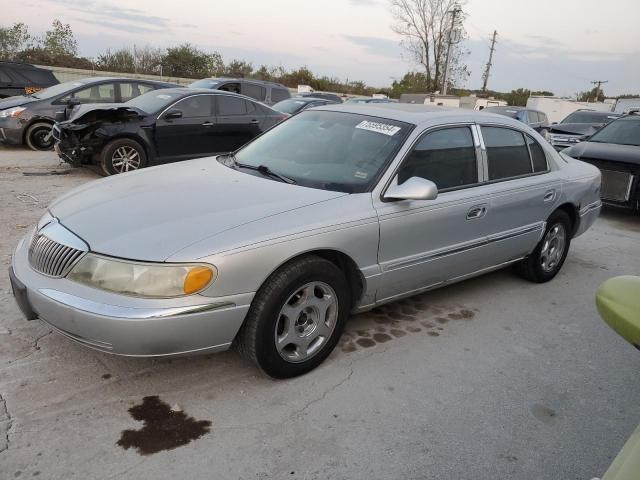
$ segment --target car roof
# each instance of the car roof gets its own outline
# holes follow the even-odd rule
[[[166,85],[176,85],[166,82],[148,79],[133,78],[127,77],[88,77],[76,80],[71,80],[68,82],[75,82],[84,84],[88,84],[108,81],[129,82],[138,82],[155,84]]]
[[[274,82],[261,80],[250,78],[221,77],[208,77],[198,80],[194,80],[194,82],[202,80],[223,81],[247,82],[265,85],[282,87],[283,88],[288,88],[280,83]]]
[[[251,101],[253,103],[258,104],[267,109],[272,110],[271,107],[253,98],[248,96],[227,91],[203,88],[181,87],[174,87],[172,88],[167,88],[146,93],[146,94],[157,93],[176,93],[186,97],[189,94],[225,95],[232,96]]]
[[[431,124],[470,122],[491,122],[503,124],[523,129],[523,123],[509,117],[487,112],[426,105],[388,102],[390,103],[367,103],[363,104],[353,103],[346,103],[314,107],[310,110],[333,111],[366,115],[399,121],[419,126]]]

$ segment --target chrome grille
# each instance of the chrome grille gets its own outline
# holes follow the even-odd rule
[[[75,263],[85,252],[59,243],[52,240],[45,235],[37,234],[33,238],[29,250],[29,262],[32,268],[43,274],[54,277],[63,277],[68,273]]]
[[[621,202],[625,202],[629,200],[634,176],[627,172],[623,172],[601,169],[602,177],[601,198],[605,200],[609,200]]]

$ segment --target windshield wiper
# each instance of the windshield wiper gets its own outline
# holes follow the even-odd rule
[[[295,185],[296,181],[292,179],[281,174],[275,172],[265,165],[260,165],[256,166],[248,164],[241,163],[237,161],[234,154],[230,153],[231,154],[224,155],[224,157],[231,159],[234,167],[244,168],[260,172],[262,174],[269,177],[274,178],[282,182]]]

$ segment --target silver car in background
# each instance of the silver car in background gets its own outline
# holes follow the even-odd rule
[[[597,168],[558,153],[533,130],[519,121],[498,115],[402,104],[353,105],[343,104],[307,110],[288,119],[233,154],[156,167],[89,183],[55,200],[37,226],[17,246],[10,271],[15,297],[27,319],[41,318],[60,333],[80,343],[105,352],[134,356],[162,356],[217,352],[234,345],[265,372],[278,379],[302,374],[318,366],[335,347],[349,314],[514,264],[523,276],[535,282],[549,281],[560,271],[572,239],[586,231],[600,214],[600,174]]]

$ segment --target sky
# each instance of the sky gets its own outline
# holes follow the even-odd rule
[[[400,39],[391,29],[392,20],[387,0],[324,0],[317,2],[298,0],[183,0],[168,2],[153,0],[24,0],[17,2],[0,0],[3,4],[0,26],[8,26],[16,22],[26,22],[33,34],[47,30],[54,17],[71,25],[78,41],[81,55],[92,57],[107,49],[133,45],[167,47],[189,42],[205,50],[216,50],[227,60],[239,58],[252,62],[256,67],[262,64],[295,68],[305,65],[317,74],[364,81],[369,85],[383,87],[418,67],[407,60],[399,44]],[[640,0],[469,0],[464,9],[468,16],[465,25],[468,35],[465,46],[471,52],[466,61],[472,73],[464,87],[481,88],[481,76],[488,58],[491,33],[498,30],[498,41],[488,88],[500,91],[522,88],[553,91],[556,95],[569,96],[592,87],[591,80],[609,80],[603,87],[608,95],[640,92]]]

